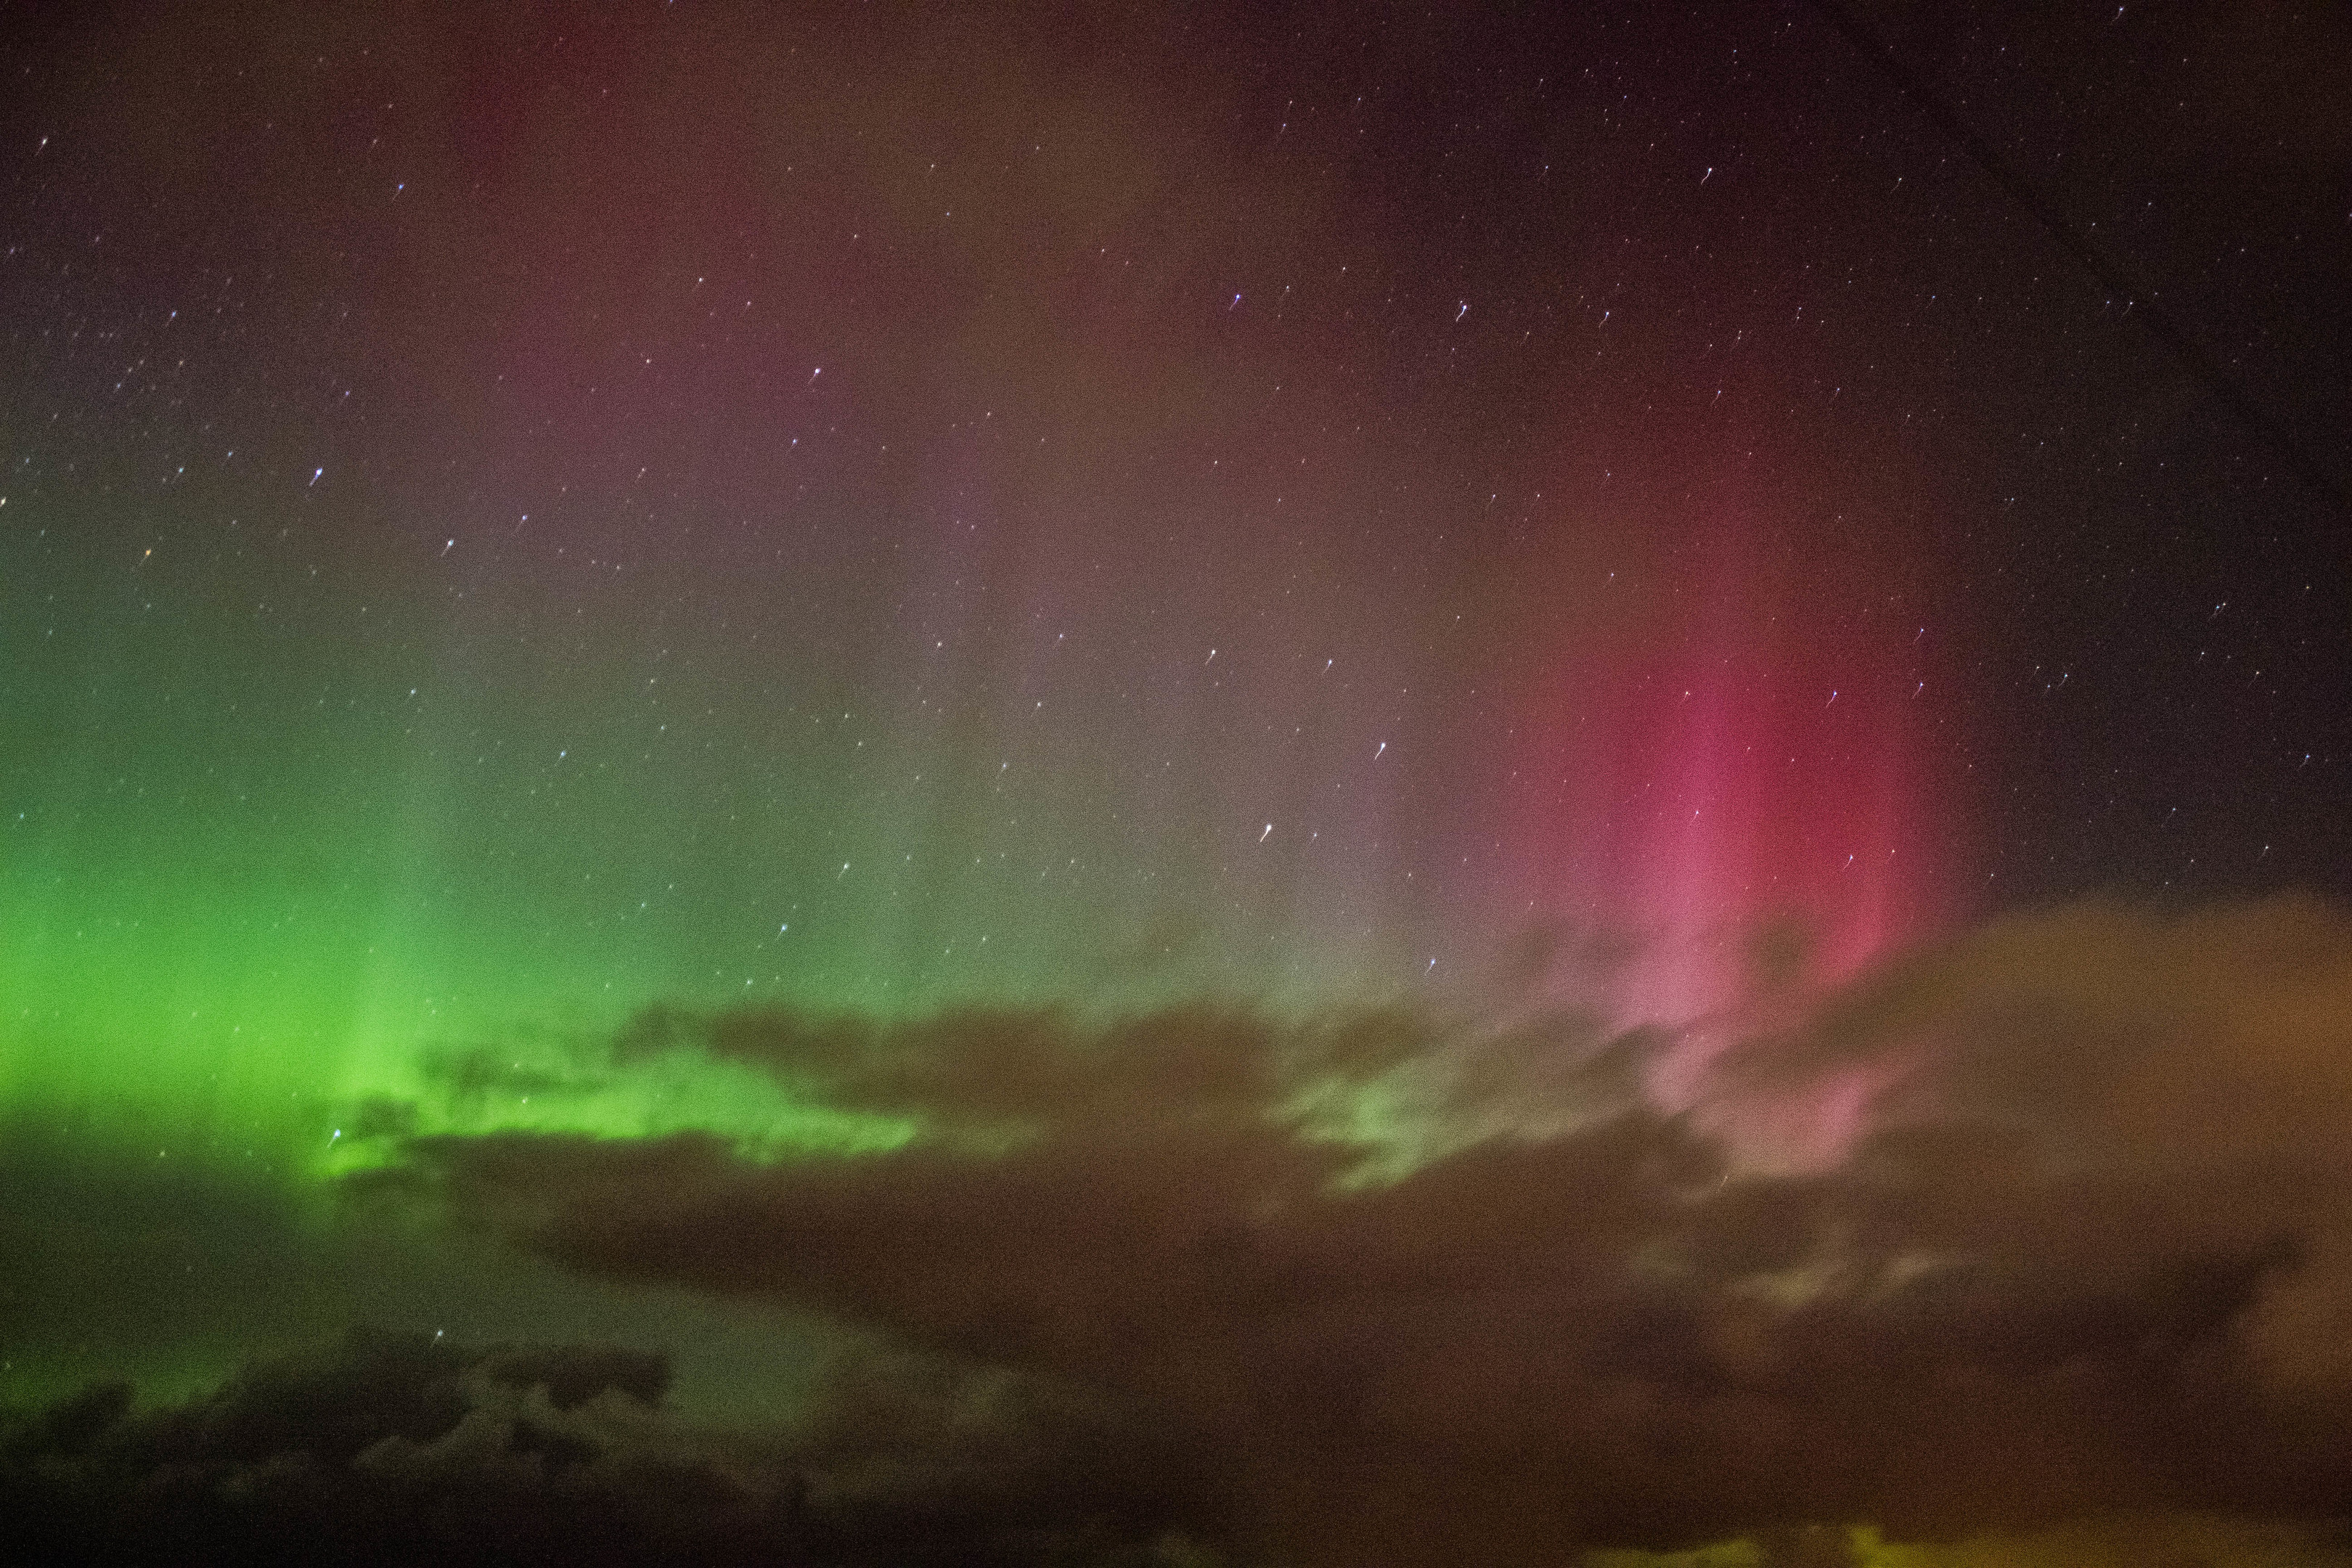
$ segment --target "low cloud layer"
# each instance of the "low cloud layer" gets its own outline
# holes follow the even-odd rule
[[[320,1358],[258,1364],[189,1404],[134,1415],[127,1385],[99,1385],[0,1430],[0,1478],[16,1549],[31,1560],[84,1562],[494,1560],[504,1549],[531,1557],[577,1553],[590,1561],[626,1560],[630,1547],[666,1538],[709,1545],[776,1531],[775,1482],[678,1443],[656,1410],[668,1377],[660,1358],[614,1349],[573,1348],[518,1353],[464,1351],[434,1338],[358,1336]]]
[[[749,1065],[829,1104],[910,1117],[925,1132],[892,1152],[779,1161],[709,1135],[627,1141],[526,1133],[411,1139],[387,1177],[574,1269],[814,1308],[924,1350],[1087,1395],[1187,1458],[1232,1528],[1297,1560],[1349,1562],[1538,1558],[1569,1542],[1661,1542],[1832,1518],[1945,1533],[2120,1509],[2338,1510],[2352,1484],[2339,1428],[2352,1404],[2352,925],[2335,910],[2291,900],[2172,918],[2094,905],[1999,921],[1820,1002],[1800,1024],[1748,1037],[1720,1058],[1702,1107],[1668,1118],[1627,1092],[1658,1038],[1601,1039],[1573,1017],[1482,1031],[1386,1015],[1297,1025],[1192,1011],[1090,1027],[1051,1015],[975,1015],[887,1028],[759,1015],[649,1019],[615,1047],[616,1061],[709,1056]],[[1714,1135],[1798,1101],[1868,1091],[1857,1137],[1836,1163],[1796,1171],[1751,1165]]]
[[[1097,1429],[1100,1415],[1073,1402],[1053,1409],[935,1364],[845,1363],[825,1396],[792,1430],[724,1434],[682,1423],[662,1406],[669,1373],[662,1357],[612,1346],[462,1347],[438,1337],[357,1332],[321,1353],[257,1363],[187,1404],[135,1414],[127,1384],[98,1384],[37,1412],[0,1415],[0,1546],[12,1563],[763,1563],[766,1567],[1015,1563],[1195,1568],[1214,1559],[1163,1523],[1177,1471],[1135,1469],[1142,1445]]]

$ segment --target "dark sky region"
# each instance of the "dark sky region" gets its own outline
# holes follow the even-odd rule
[[[233,1557],[1285,1564],[1556,1562],[1741,1536],[1747,1563],[2345,1562],[2352,1366],[2352,21],[2328,5],[1772,3],[1717,6],[775,6],[676,0],[599,7],[7,5],[0,19],[0,1511],[20,1549]]]

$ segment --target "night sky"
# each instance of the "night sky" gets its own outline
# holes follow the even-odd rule
[[[945,1467],[981,1429],[1042,1480],[974,1508],[1003,1530],[1040,1495],[1110,1497],[1167,1562],[1505,1561],[1853,1521],[1940,1537],[2128,1510],[2341,1511],[2352,1474],[2320,1433],[2352,1400],[2352,22],[2326,5],[1771,4],[1731,7],[761,6],[677,0],[603,7],[0,7],[0,1399],[32,1410],[98,1376],[138,1380],[135,1412],[0,1441],[12,1487],[43,1447],[133,1474],[174,1400],[262,1400],[251,1357],[311,1355],[310,1377],[437,1377],[515,1444],[538,1370],[473,1346],[612,1342],[671,1360],[676,1384],[607,1368],[580,1451],[640,1453],[645,1422],[728,1423],[792,1450],[832,1523],[806,1560],[856,1562],[876,1450]]]

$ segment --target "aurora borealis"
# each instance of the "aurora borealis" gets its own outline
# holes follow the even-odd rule
[[[593,1385],[695,1421],[827,1431],[816,1496],[859,1494],[840,1453],[999,1440],[1043,1469],[1158,1433],[1104,1495],[1249,1561],[1512,1561],[1835,1521],[1958,1535],[2137,1509],[2308,1515],[2344,1477],[2305,1425],[2342,1409],[2345,1289],[2352,734],[2344,19],[2316,11],[1785,4],[1708,15],[1633,7],[786,7],[651,1],[595,11],[272,6],[8,13],[0,31],[0,1176],[17,1265],[0,1277],[0,1405],[43,1405],[95,1376],[139,1378],[142,1412],[358,1328],[489,1345],[617,1340],[677,1374]],[[438,1378],[486,1422],[642,1458],[653,1416],[541,1410],[500,1352],[351,1350],[222,1388],[223,1410],[313,1377]],[[197,1452],[118,1412],[121,1454]],[[1945,1411],[1932,1450],[1889,1413]]]

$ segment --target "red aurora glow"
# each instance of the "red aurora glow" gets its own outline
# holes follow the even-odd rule
[[[1654,1069],[1651,1090],[1677,1110],[1701,1099],[1705,1069],[1729,1039],[1774,1004],[1852,976],[1876,958],[1926,934],[1940,915],[1936,859],[1942,816],[1921,767],[1927,627],[1901,616],[1896,595],[1872,592],[1862,564],[1834,595],[1818,584],[1800,593],[1744,522],[1715,525],[1683,587],[1636,622],[1558,660],[1532,705],[1541,711],[1518,775],[1518,843],[1533,852],[1528,901],[1538,915],[1614,938],[1621,957],[1591,984],[1618,1025],[1654,1024],[1679,1029],[1681,1041]]]

